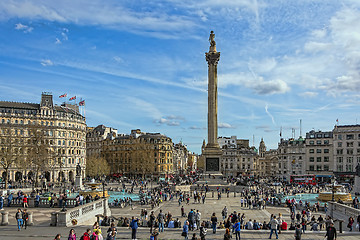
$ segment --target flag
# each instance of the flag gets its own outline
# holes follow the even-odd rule
[[[71,101],[76,99],[76,96],[72,97],[68,100]]]
[[[85,106],[85,100],[83,100],[79,102],[79,106]]]
[[[59,96],[59,98],[62,98],[67,97],[67,93],[64,94]]]
[[[337,118],[336,120],[337,124],[339,121]]]

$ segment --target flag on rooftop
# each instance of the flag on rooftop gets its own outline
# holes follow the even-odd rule
[[[83,100],[79,102],[79,106],[85,106],[85,100]]]
[[[58,97],[61,98],[67,97],[67,93],[65,93],[61,95]]]
[[[68,100],[71,101],[76,99],[76,96],[72,97]]]

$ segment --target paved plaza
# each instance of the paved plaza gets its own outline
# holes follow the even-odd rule
[[[286,221],[290,223],[290,217],[289,210],[285,208],[273,207],[269,207],[261,210],[241,208],[239,203],[240,199],[239,194],[235,199],[231,193],[229,198],[224,197],[220,200],[209,197],[206,200],[205,204],[194,203],[191,200],[189,205],[184,204],[185,211],[187,212],[193,209],[199,210],[202,214],[202,220],[209,220],[212,213],[215,212],[218,218],[221,219],[221,211],[226,205],[229,212],[245,213],[246,221],[250,219],[260,222],[264,221],[269,222],[271,214],[277,214],[281,213]],[[57,233],[63,234],[61,239],[67,239],[70,228],[61,227],[49,227],[50,213],[57,209],[29,209],[33,212],[34,226],[28,228],[27,230],[17,231],[16,223],[14,218],[15,208],[5,209],[10,212],[9,217],[9,226],[0,226],[1,234],[0,240],[35,239],[53,239]],[[154,209],[156,216],[161,208],[164,213],[171,212],[174,219],[179,218],[183,224],[185,218],[181,217],[181,207],[176,200],[165,202],[158,207]],[[112,215],[116,217],[129,217],[134,216],[139,217],[141,209],[146,207],[135,204],[133,211],[130,207],[124,208],[112,208]],[[269,231],[265,230],[242,230],[241,235],[241,239],[267,239],[269,236]],[[165,229],[165,232],[160,234],[159,239],[182,239],[181,234],[182,229]],[[316,239],[324,239],[325,231],[313,232],[307,231],[301,238],[307,240]],[[360,232],[345,232],[338,235],[338,239],[350,240],[360,239]],[[127,228],[118,228],[118,232],[117,239],[131,239],[131,230]],[[219,229],[217,233],[213,234],[210,228],[206,239],[223,239],[224,229]],[[138,239],[150,239],[149,228],[139,228],[138,233]],[[279,239],[294,239],[293,235],[294,231],[288,230],[279,235]],[[91,225],[87,226],[78,226],[74,227],[78,237],[85,232],[86,228],[91,227]],[[107,227],[102,227],[104,238]],[[199,237],[199,231],[190,232],[190,237],[195,232]],[[325,213],[316,213],[320,215]],[[149,208],[146,209],[150,212]]]

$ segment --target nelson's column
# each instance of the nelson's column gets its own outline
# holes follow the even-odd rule
[[[221,174],[220,170],[220,159],[222,152],[217,141],[218,133],[217,110],[217,65],[220,58],[220,52],[216,52],[216,43],[214,39],[215,35],[213,31],[211,31],[209,39],[210,45],[209,52],[205,53],[208,64],[208,142],[203,149],[202,153],[204,160],[205,173],[210,174]]]

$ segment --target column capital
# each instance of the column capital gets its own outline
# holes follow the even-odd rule
[[[206,61],[208,62],[208,65],[217,65],[220,58],[220,52],[207,52],[205,53],[206,57]]]

